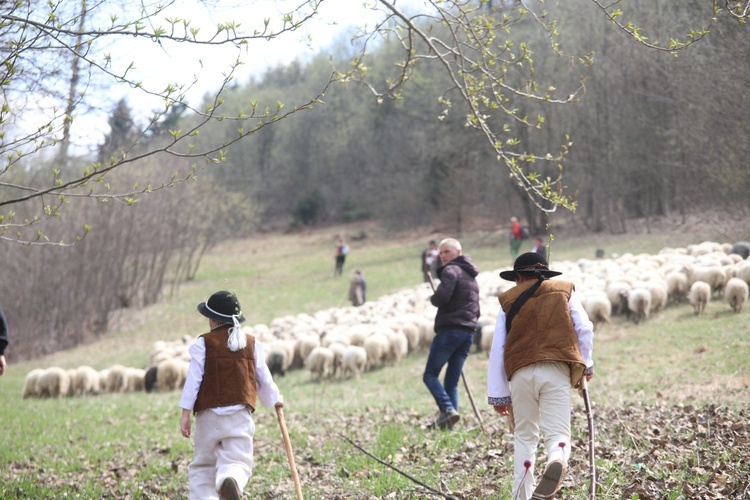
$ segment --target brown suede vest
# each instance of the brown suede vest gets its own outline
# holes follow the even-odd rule
[[[236,352],[231,352],[227,346],[229,325],[212,331],[201,336],[204,340],[206,348],[206,357],[203,377],[194,407],[194,414],[206,409],[232,405],[247,404],[254,413],[256,403],[257,391],[256,387],[255,340],[252,335],[247,335],[247,346],[243,349]]]
[[[545,280],[537,291],[520,309],[512,321],[511,330],[507,335],[504,353],[504,364],[507,377],[509,381],[516,370],[538,362],[553,361],[568,363],[571,369],[571,386],[578,387],[586,367],[578,348],[577,336],[575,332],[568,304],[574,285],[568,282],[555,280]],[[523,282],[498,296],[502,308],[507,314],[513,303],[523,291],[534,284],[537,280],[533,279]]]

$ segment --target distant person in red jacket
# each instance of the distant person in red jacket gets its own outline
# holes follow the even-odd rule
[[[511,224],[510,243],[510,253],[514,262],[520,254],[520,249],[522,242],[522,230],[517,218],[512,216],[510,219]]]

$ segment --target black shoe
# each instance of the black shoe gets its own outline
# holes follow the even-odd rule
[[[452,428],[460,419],[460,415],[454,408],[450,408],[440,414],[435,423],[436,426],[441,429]]]
[[[532,496],[532,499],[545,499],[552,498],[558,490],[563,480],[565,470],[565,466],[562,460],[558,459],[550,462],[546,465],[543,476],[536,487]]]
[[[219,491],[219,495],[220,499],[225,500],[241,500],[241,494],[238,486],[235,480],[230,477],[226,477],[223,481]]]

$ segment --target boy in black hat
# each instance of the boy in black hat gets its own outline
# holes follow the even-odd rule
[[[245,320],[235,294],[225,291],[214,293],[207,301],[197,306],[199,312],[209,319],[210,332],[200,336],[190,347],[191,360],[180,404],[182,410],[181,433],[188,439],[191,434],[191,411],[196,415],[194,459],[189,466],[190,499],[216,499],[219,492],[220,498],[241,499],[241,493],[252,473],[254,423],[252,417],[258,398],[265,407],[283,407],[283,400],[265,362],[262,344],[241,330],[240,323]]]
[[[498,414],[509,415],[512,407],[515,426],[514,439],[514,479],[512,495],[514,499],[552,498],[561,484],[570,454],[571,387],[578,387],[585,375],[589,381],[593,375],[593,327],[571,282],[547,279],[563,273],[550,270],[545,259],[537,253],[531,252],[521,255],[516,259],[513,270],[499,273],[503,279],[516,282],[516,286],[499,295],[501,306],[492,343],[488,375],[488,400]],[[543,433],[547,454],[547,465],[540,481],[535,487],[534,464],[540,429]]]

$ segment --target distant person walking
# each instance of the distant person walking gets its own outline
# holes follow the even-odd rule
[[[435,320],[435,336],[431,344],[423,377],[423,381],[434,398],[440,411],[438,418],[432,425],[442,429],[451,429],[459,419],[458,383],[462,373],[463,366],[472,345],[474,331],[480,314],[478,285],[475,279],[479,272],[469,256],[463,254],[461,245],[456,239],[448,238],[441,241],[438,247],[439,257],[443,265],[437,270],[440,283],[431,298],[431,303],[438,308]],[[440,383],[439,376],[442,368],[447,364],[443,384]]]
[[[510,220],[511,224],[510,241],[510,252],[511,256],[514,261],[519,255],[523,237],[522,230],[518,220],[516,217],[511,217]]]
[[[366,281],[359,269],[356,269],[350,281],[349,294],[349,299],[353,306],[360,306],[366,302]]]
[[[513,269],[499,273],[503,279],[516,282],[516,286],[499,295],[501,308],[498,315],[490,355],[488,374],[488,402],[498,414],[514,416],[514,478],[512,492],[512,499],[552,498],[562,482],[571,452],[571,387],[578,388],[585,376],[589,381],[593,375],[593,327],[571,282],[547,279],[562,274],[549,269],[546,260],[536,253],[528,252],[516,258]],[[547,455],[547,462],[539,483],[535,484],[534,474],[540,430],[543,434]]]
[[[1,308],[0,311],[0,376],[3,374],[7,366],[6,361],[4,354],[5,349],[8,344],[8,330],[7,321]]]
[[[338,238],[334,254],[335,262],[334,276],[341,276],[343,272],[344,263],[349,252],[349,248],[342,238]]]
[[[421,266],[424,282],[430,282],[430,278],[435,279],[437,276],[437,271],[439,260],[437,245],[435,240],[431,240],[426,249],[424,249],[421,255]]]
[[[255,426],[252,416],[258,400],[266,407],[283,407],[283,400],[266,364],[262,344],[241,330],[240,323],[245,320],[236,296],[228,291],[215,292],[207,301],[197,305],[199,313],[207,318],[210,331],[200,336],[189,348],[191,360],[179,405],[182,409],[181,432],[185,438],[191,437],[191,413],[195,413],[195,434],[194,457],[188,468],[190,500],[198,500],[222,498],[238,499],[252,474],[253,460],[253,440]]]
[[[543,240],[540,236],[535,236],[533,240],[534,244],[531,251],[538,254],[546,261],[547,259],[547,249],[545,244]]]

